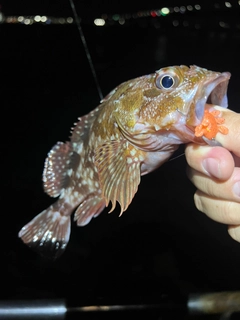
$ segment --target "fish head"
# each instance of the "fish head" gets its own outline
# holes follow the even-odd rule
[[[215,105],[226,108],[228,103],[227,100],[227,89],[229,80],[231,76],[229,72],[225,72],[221,73],[202,68],[195,65],[189,66],[181,65],[177,66],[164,67],[152,74],[143,76],[126,82],[114,89],[102,102],[106,107],[108,114],[106,119],[115,118],[119,129],[126,139],[139,148],[150,151],[167,149],[173,146],[192,141],[201,144],[206,144],[204,137],[197,137],[195,134],[195,128],[201,124],[203,120],[205,110],[210,109]]]
[[[147,85],[143,91],[144,101],[139,112],[139,117],[135,129],[138,130],[143,126],[151,128],[162,135],[173,137],[180,141],[178,143],[183,143],[191,141],[200,142],[201,139],[195,137],[194,132],[194,128],[202,123],[204,115],[204,111],[216,105],[227,108],[228,104],[227,97],[227,93],[228,83],[231,75],[228,71],[222,73],[208,70],[194,65],[189,67],[184,65],[179,66],[165,67],[155,72],[150,80],[151,86]]]

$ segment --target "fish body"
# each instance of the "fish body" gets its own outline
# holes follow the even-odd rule
[[[167,161],[180,144],[192,141],[201,144],[206,143],[200,133],[198,138],[195,134],[195,128],[201,125],[206,108],[210,110],[213,103],[227,108],[227,99],[226,94],[230,74],[215,72],[195,66],[189,67],[182,65],[163,68],[152,74],[124,82],[108,94],[101,102],[99,106],[88,114],[80,118],[71,132],[70,141],[57,143],[49,153],[45,161],[43,176],[44,191],[52,197],[59,197],[56,202],[37,216],[20,230],[19,235],[23,242],[45,255],[57,257],[63,252],[69,240],[70,232],[70,216],[74,211],[74,219],[79,226],[84,226],[94,217],[100,214],[107,205],[112,204],[110,212],[115,209],[117,202],[120,204],[121,214],[127,209],[137,191],[141,176],[154,170]]]

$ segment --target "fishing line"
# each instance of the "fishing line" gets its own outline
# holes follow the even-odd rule
[[[168,162],[175,160],[180,157],[184,156],[185,154],[186,153],[181,153],[181,154],[169,159]]]
[[[69,0],[72,11],[75,19],[80,36],[85,52],[86,55],[88,60],[93,77],[95,82],[100,99],[101,101],[103,98],[102,92],[98,81],[97,75],[92,61],[92,60],[87,44],[82,28],[81,29],[80,19],[77,13],[73,0]]]

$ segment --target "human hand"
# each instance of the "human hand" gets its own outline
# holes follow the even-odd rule
[[[194,196],[194,199],[197,209],[203,212],[209,217],[214,220],[228,225],[228,231],[231,237],[240,243],[240,114],[220,107],[215,107],[215,109],[220,110],[225,121],[224,125],[229,129],[228,135],[217,134],[216,140],[221,143],[223,147],[200,146],[192,143],[186,146],[185,153],[188,164],[187,174],[192,183],[196,186],[197,190]]]

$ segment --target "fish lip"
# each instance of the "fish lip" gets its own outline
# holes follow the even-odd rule
[[[207,80],[206,82],[203,82],[203,84],[196,93],[195,98],[197,101],[195,104],[195,113],[193,118],[188,120],[188,124],[195,126],[199,125],[202,121],[204,115],[204,111],[207,103],[214,105],[220,106],[224,108],[228,107],[227,91],[229,79],[230,79],[231,75],[229,72],[224,72],[217,75],[218,76],[214,79]],[[198,96],[202,97],[199,100]]]

